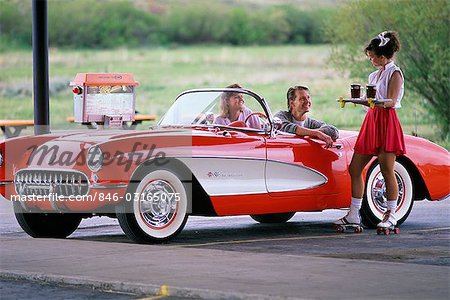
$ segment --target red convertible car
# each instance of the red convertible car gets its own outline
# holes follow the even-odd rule
[[[330,149],[322,141],[281,132],[281,123],[273,115],[266,100],[250,90],[240,89],[198,89],[181,93],[158,125],[143,131],[121,130],[92,130],[55,132],[43,135],[13,138],[0,142],[0,194],[14,202],[15,215],[22,229],[33,237],[67,237],[76,229],[82,218],[103,215],[117,218],[125,234],[134,241],[140,243],[164,241],[174,237],[183,229],[189,215],[215,216],[249,215],[255,220],[263,223],[286,222],[297,212],[323,210],[349,207],[351,195],[348,169],[357,132],[343,131]],[[449,197],[450,156],[447,150],[424,139],[405,135],[407,154],[397,158],[395,169],[399,190],[397,214],[400,224],[406,220],[416,200],[440,200]],[[366,187],[362,210],[363,224],[373,228],[380,220],[386,208],[385,183],[378,164],[374,158],[365,171]],[[221,113],[221,100],[223,93],[238,93],[244,96],[246,107],[253,112],[246,120],[225,125],[217,124],[216,120]],[[257,118],[258,128],[249,128],[246,121],[250,118]]]

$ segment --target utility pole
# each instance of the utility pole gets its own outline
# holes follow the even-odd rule
[[[50,132],[49,111],[49,78],[48,55],[48,39],[47,16],[47,0],[32,0],[32,23],[33,63],[33,80],[34,102],[34,133],[37,135],[48,133]]]

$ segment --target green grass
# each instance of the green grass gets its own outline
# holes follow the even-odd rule
[[[348,105],[345,109],[341,109],[334,99],[340,96],[348,96],[351,80],[346,73],[340,73],[330,68],[327,61],[330,51],[329,46],[278,46],[256,47],[200,46],[193,47],[138,49],[124,49],[96,51],[84,50],[64,50],[50,49],[49,55],[50,67],[50,85],[52,92],[50,102],[51,128],[72,128],[77,124],[68,124],[65,119],[73,114],[72,92],[67,83],[74,78],[76,73],[89,72],[129,72],[134,74],[136,80],[141,83],[137,90],[136,109],[143,114],[154,114],[162,116],[179,93],[186,89],[210,87],[222,87],[235,82],[255,91],[269,101],[273,112],[284,109],[286,104],[285,93],[290,85],[305,84],[310,87],[313,102],[311,116],[335,125],[342,129],[358,129],[365,113],[361,108]],[[0,53],[0,119],[33,119],[32,83],[32,51],[17,51]],[[406,134],[414,132],[449,148],[450,142],[438,140],[437,129],[427,117],[426,112],[411,93],[407,93],[402,102],[403,106],[398,112]]]

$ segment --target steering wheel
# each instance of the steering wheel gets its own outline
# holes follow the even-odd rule
[[[264,128],[267,123],[268,125],[268,117],[264,114],[260,112],[253,112],[247,116],[244,122],[247,124],[247,122],[250,118],[250,117],[254,116],[258,116],[261,120],[261,128]]]
[[[247,123],[247,121],[248,121],[250,117],[255,116],[261,117],[262,118],[266,120],[268,120],[268,117],[264,114],[260,112],[254,112],[250,114],[246,117],[246,118],[244,122]]]

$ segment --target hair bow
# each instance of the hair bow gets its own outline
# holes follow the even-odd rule
[[[385,34],[388,32],[386,31],[379,33],[377,37],[379,39],[380,39],[379,47],[382,47],[386,45],[390,40],[390,38],[385,37]]]

